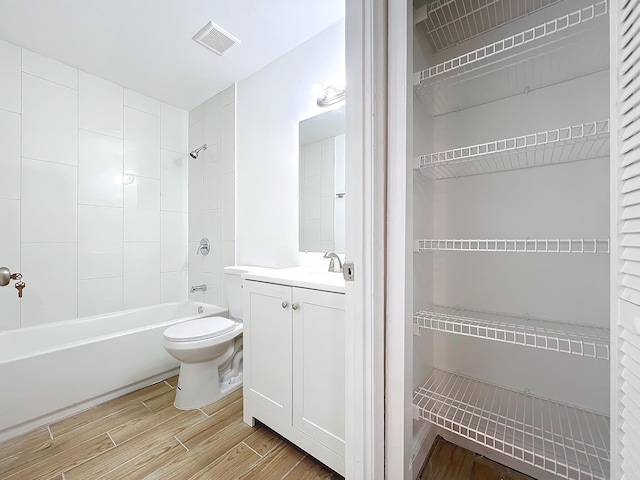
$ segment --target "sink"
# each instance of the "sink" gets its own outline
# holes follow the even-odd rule
[[[264,268],[244,274],[242,277],[247,279],[300,287],[340,293],[344,293],[345,289],[345,282],[342,273],[329,272],[325,270],[303,267],[291,267],[293,268],[275,269],[270,269]]]

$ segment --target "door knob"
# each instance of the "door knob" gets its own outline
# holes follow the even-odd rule
[[[283,306],[281,307],[286,309],[288,307],[288,303],[285,301],[283,301],[281,305]]]
[[[292,308],[293,310],[297,310],[299,308],[298,304],[294,303],[293,305],[292,303]]]
[[[11,274],[10,270],[6,267],[0,267],[0,286],[4,286],[8,285],[11,279]]]

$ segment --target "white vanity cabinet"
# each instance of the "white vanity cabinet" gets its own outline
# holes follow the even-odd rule
[[[245,280],[243,317],[244,325],[244,421],[252,426],[257,419],[276,431],[336,471],[344,475],[345,427],[345,337],[344,294],[253,280]]]

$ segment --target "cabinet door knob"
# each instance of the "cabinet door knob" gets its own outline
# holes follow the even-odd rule
[[[292,303],[292,308],[293,310],[297,310],[299,308],[298,304],[294,303],[293,305]]]
[[[288,307],[288,303],[285,301],[283,301],[282,304],[282,308],[286,308],[285,309]]]

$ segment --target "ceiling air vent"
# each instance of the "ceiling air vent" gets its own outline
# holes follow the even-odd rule
[[[241,42],[237,38],[227,32],[219,26],[209,21],[197,34],[193,36],[193,40],[220,55],[222,55],[229,49],[236,44]]]

